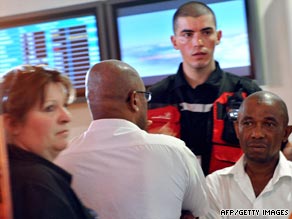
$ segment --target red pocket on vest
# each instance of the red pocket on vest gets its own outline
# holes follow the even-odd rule
[[[241,149],[242,148],[234,147],[219,145],[213,145],[210,162],[210,166],[209,173],[211,173],[219,169],[234,165],[239,158],[240,158],[243,153]]]
[[[180,136],[180,113],[176,106],[167,106],[165,107],[157,108],[148,110],[148,119],[152,121],[152,123],[148,128],[148,132],[150,133],[154,133],[165,134],[177,137],[179,138]]]

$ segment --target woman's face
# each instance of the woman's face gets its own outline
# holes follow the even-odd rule
[[[65,149],[68,143],[69,129],[68,124],[71,120],[71,115],[67,109],[65,89],[61,83],[49,83],[45,90],[45,97],[43,105],[40,106],[39,102],[29,110],[25,118],[24,122],[17,124],[12,132],[13,134],[13,143],[25,150],[29,151],[51,161],[64,149]]]

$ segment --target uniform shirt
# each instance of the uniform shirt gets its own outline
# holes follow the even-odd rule
[[[267,219],[288,218],[288,214],[292,211],[292,162],[287,160],[280,151],[280,158],[272,179],[268,183],[264,189],[258,197],[256,197],[249,177],[244,170],[245,163],[243,155],[234,166],[219,170],[207,176],[207,185],[209,188],[209,197],[211,208],[218,213],[223,209],[257,209],[259,213],[259,217],[248,215],[251,217],[243,216],[226,216],[222,218],[234,219],[245,218],[262,218]],[[283,209],[282,214],[287,214],[285,217],[274,215],[276,209]],[[262,216],[263,213],[266,213],[271,216]],[[268,210],[266,212],[262,209]]]
[[[78,198],[70,187],[71,175],[51,162],[39,156],[12,145],[8,145],[10,174],[11,181],[13,212],[14,219],[90,219],[94,219],[88,214],[88,210],[84,208]]]
[[[149,109],[171,105],[177,106],[181,114],[181,119],[180,123],[181,127],[181,138],[193,152],[193,153],[202,157],[202,166],[205,173],[208,173],[212,143],[213,115],[213,102],[224,92],[235,92],[240,88],[248,94],[261,90],[252,80],[225,72],[220,68],[218,62],[216,62],[216,68],[210,75],[206,82],[194,88],[191,87],[185,79],[183,69],[181,64],[176,75],[173,75],[153,85],[149,89],[152,93],[152,98],[149,105]]]
[[[73,187],[84,203],[99,213],[100,219],[179,219],[182,209],[190,210],[194,215],[199,216],[204,215],[208,208],[207,198],[205,190],[206,188],[204,176],[197,160],[193,153],[189,150],[181,140],[170,136],[154,134],[149,134],[134,124],[128,121],[120,119],[102,119],[93,121],[87,131],[77,138],[73,140],[69,147],[60,154],[55,162],[73,174]]]

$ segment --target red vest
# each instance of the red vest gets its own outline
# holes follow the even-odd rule
[[[229,92],[225,92],[213,103],[213,125],[212,148],[210,161],[209,174],[216,170],[224,168],[233,165],[240,157],[243,153],[239,145],[238,140],[234,138],[235,132],[232,119],[228,117],[228,111],[232,108],[238,109],[239,105],[242,101],[247,95],[244,93],[239,92],[237,93]],[[233,99],[236,103],[231,103]],[[231,106],[235,104],[237,106]]]
[[[247,95],[247,94],[240,91],[236,92],[223,92],[216,100],[213,104],[213,124],[212,145],[210,161],[209,174],[216,170],[224,168],[232,165],[239,159],[242,154],[242,151],[240,147],[234,131],[233,122],[230,118],[227,117],[228,111],[233,108],[238,109],[242,101]],[[148,128],[148,133],[161,133],[170,135],[180,138],[180,113],[177,107],[169,105],[169,106],[153,109],[148,109],[148,119],[152,120],[152,124]]]

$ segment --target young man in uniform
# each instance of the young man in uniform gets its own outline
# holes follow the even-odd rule
[[[180,51],[183,60],[180,65],[177,73],[155,84],[149,89],[152,93],[152,99],[149,105],[150,109],[172,105],[177,108],[180,116],[180,138],[185,141],[186,145],[201,159],[201,163],[205,174],[229,165],[235,162],[240,156],[242,152],[239,148],[235,133],[233,133],[233,121],[229,120],[226,113],[231,110],[231,116],[236,116],[236,110],[244,97],[262,89],[250,79],[242,77],[223,71],[220,67],[219,63],[214,60],[214,51],[216,46],[220,43],[222,32],[216,29],[216,19],[213,11],[206,5],[200,2],[192,1],[184,4],[178,8],[173,17],[173,25],[174,35],[170,37],[174,48]]]

